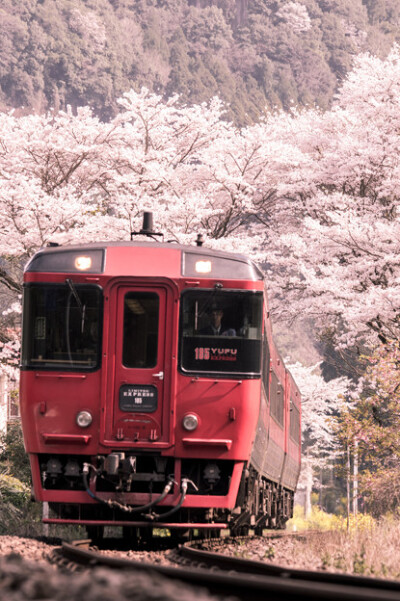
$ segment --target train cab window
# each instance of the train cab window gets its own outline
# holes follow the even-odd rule
[[[123,359],[123,366],[131,368],[149,368],[154,367],[157,363],[158,333],[159,305],[159,298],[156,293],[140,292],[130,292],[125,295],[124,304]]]
[[[100,367],[103,299],[101,288],[95,286],[74,284],[70,280],[65,285],[55,284],[40,284],[26,286],[24,290],[24,314],[21,368],[85,371]]]
[[[234,291],[196,290],[183,293],[181,304],[181,325],[180,368],[185,372],[235,374],[250,377],[260,375],[262,326],[262,312],[263,298],[262,293],[246,291]]]

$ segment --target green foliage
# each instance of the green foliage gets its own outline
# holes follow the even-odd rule
[[[265,551],[264,558],[268,560],[272,560],[275,556],[275,550],[273,546],[271,546]]]
[[[337,433],[344,449],[350,448],[350,454],[358,453],[360,466],[360,492],[369,511],[376,517],[397,509],[400,503],[400,447],[399,443],[400,415],[398,410],[400,399],[400,352],[396,343],[387,341],[385,345],[376,350],[368,360],[363,389],[354,406],[337,418]]]
[[[294,510],[293,518],[287,522],[287,529],[293,531],[316,530],[330,530],[334,529],[335,516],[328,514],[317,507],[313,506],[310,516],[305,517],[303,508],[295,505]]]
[[[293,518],[287,522],[287,529],[294,531],[314,530],[347,532],[347,521],[346,517],[327,513],[323,511],[316,506],[313,506],[310,516],[305,517],[303,508],[295,505]],[[376,524],[375,518],[367,514],[359,514],[355,517],[352,515],[349,516],[349,532],[358,532],[363,530],[370,531]]]
[[[29,487],[31,480],[29,460],[24,448],[22,432],[20,422],[10,422],[6,433],[0,436],[0,473],[7,474],[11,477],[18,480],[22,486]]]
[[[52,107],[57,110],[89,104],[104,120],[116,114],[117,98],[132,87],[137,90],[144,86],[152,91],[169,96],[179,92],[183,102],[202,102],[217,93],[230,107],[229,117],[242,126],[259,118],[266,108],[289,107],[295,104],[328,107],[339,82],[351,67],[354,55],[363,51],[385,53],[400,36],[397,24],[400,12],[397,0],[302,0],[301,6],[307,10],[310,26],[303,28],[278,12],[286,3],[280,2],[221,0],[136,0],[66,0],[61,3],[56,0],[4,0],[0,9],[0,108],[21,108],[42,112]]]
[[[30,471],[28,459],[24,449],[20,424],[16,422],[9,425],[7,433],[0,436],[0,534],[17,535],[30,535],[40,533],[40,505],[31,503]]]
[[[40,505],[32,503],[30,499],[30,487],[15,478],[0,471],[0,535],[4,534],[11,535],[31,535],[40,533]]]
[[[353,573],[356,574],[366,574],[367,572],[367,566],[365,558],[366,553],[364,545],[363,547],[362,545],[360,553],[356,553],[354,554],[353,565]]]
[[[183,31],[192,49],[201,54],[210,50],[217,52],[229,49],[233,39],[232,31],[224,16],[223,11],[215,7],[210,7],[203,9],[199,9],[191,7],[187,13],[186,17],[182,24]]]
[[[9,475],[0,472],[0,488],[2,503],[12,503],[17,508],[21,509],[29,498],[30,496],[30,488],[19,480]]]

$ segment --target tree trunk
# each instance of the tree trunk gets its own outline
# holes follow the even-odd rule
[[[352,505],[353,513],[354,517],[357,517],[358,511],[358,442],[356,439],[354,442],[353,466],[353,500]]]
[[[347,532],[349,532],[350,526],[350,472],[351,468],[350,459],[350,446],[348,442],[347,446],[347,450],[346,473],[346,488],[347,496],[346,511],[346,515],[347,521],[346,519],[347,527]]]

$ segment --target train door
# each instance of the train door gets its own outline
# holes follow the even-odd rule
[[[169,403],[165,364],[166,358],[165,354],[167,333],[166,324],[172,321],[168,316],[168,289],[161,287],[119,285],[110,295],[110,317],[115,316],[110,322],[108,381],[107,389],[109,393],[105,403],[105,437],[107,442],[137,442],[142,444],[167,443],[169,436],[168,418],[169,414]]]

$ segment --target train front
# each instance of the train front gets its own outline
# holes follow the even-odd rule
[[[194,247],[151,243],[115,244],[49,248],[39,252],[27,266],[24,278],[23,338],[21,373],[21,414],[26,449],[30,457],[35,500],[49,503],[50,514],[43,519],[48,523],[73,523],[86,525],[92,532],[110,524],[146,530],[154,526],[174,528],[225,528],[240,511],[245,475],[260,409],[260,376],[263,311],[263,279],[252,263],[244,258]]]

